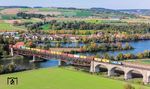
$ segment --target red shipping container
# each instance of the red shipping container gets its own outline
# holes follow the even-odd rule
[[[68,54],[69,57],[74,57],[74,55],[72,54]]]

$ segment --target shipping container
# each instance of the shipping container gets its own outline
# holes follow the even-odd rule
[[[81,56],[79,55],[74,55],[75,58],[79,58]]]
[[[60,55],[67,56],[68,56],[68,54],[64,53],[63,53]]]
[[[122,65],[122,62],[118,62],[119,65]]]
[[[111,61],[107,59],[107,60],[104,61],[108,63]]]
[[[107,62],[111,62],[107,59],[102,59],[102,62],[109,63]]]
[[[32,51],[34,51],[34,48],[29,49]]]
[[[74,57],[74,55],[72,54],[68,54],[68,57]]]
[[[45,53],[49,54],[50,52],[51,51],[45,50]]]
[[[94,57],[90,56],[88,56],[87,59],[90,60],[94,60]]]
[[[115,61],[111,61],[112,64],[121,65],[122,65],[122,62]]]
[[[54,51],[49,52],[52,54],[54,54]]]
[[[94,58],[95,61],[97,61],[101,62],[103,60],[100,58]]]
[[[45,50],[41,50],[40,52],[45,53]]]
[[[30,48],[28,47],[26,47],[26,50],[30,50]]]
[[[24,46],[19,47],[22,49],[23,49],[27,48]]]
[[[17,48],[17,46],[15,45],[13,45],[13,48]]]
[[[56,54],[56,51],[53,51],[53,54]]]
[[[56,52],[57,55],[61,55],[63,53],[61,52]]]
[[[55,51],[51,51],[51,54],[56,54],[56,52]]]
[[[86,59],[86,56],[84,56],[80,55],[80,58]]]

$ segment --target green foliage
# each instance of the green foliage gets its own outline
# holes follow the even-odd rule
[[[15,69],[15,64],[12,64],[12,63],[8,65],[7,68],[9,72],[13,72]]]
[[[23,12],[19,12],[18,14],[17,12],[17,17],[23,18],[24,19],[37,18],[43,19],[45,16],[46,15],[38,14],[28,14]]]
[[[124,59],[124,55],[121,53],[120,52],[117,56],[117,60],[123,60]]]
[[[1,15],[1,19],[4,20],[10,20],[18,18],[14,15]]]
[[[103,51],[110,51],[123,50],[132,50],[130,49],[134,48],[129,45],[126,47],[127,46],[123,47],[122,48],[122,44],[120,48],[120,45],[116,44],[106,44],[104,43],[99,45],[95,43],[91,42],[90,44],[84,45],[82,48],[81,46],[82,52],[90,52]],[[109,58],[108,55],[109,54],[104,55]],[[83,41],[83,42],[87,43],[84,41]],[[129,47],[128,48],[128,46],[129,46]]]
[[[135,87],[130,84],[126,84],[124,87],[124,89],[135,89]]]
[[[0,22],[0,30],[22,30],[22,28],[16,26],[12,26],[14,25],[8,23]]]
[[[42,22],[38,22],[31,25],[29,27],[31,30],[43,28],[57,30],[99,30],[113,32],[122,32],[131,34],[135,33],[133,34],[138,33],[149,33],[150,31],[150,29],[149,31],[150,27],[149,24],[140,23],[138,24],[120,23],[122,24],[113,24],[105,23],[101,24],[89,23],[85,21],[70,21],[66,22],[53,20],[52,21]]]
[[[4,66],[2,65],[0,65],[0,72],[1,74],[4,70]]]

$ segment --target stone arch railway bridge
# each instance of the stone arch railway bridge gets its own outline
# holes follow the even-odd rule
[[[122,71],[124,76],[125,81],[126,80],[131,79],[135,76],[132,75],[133,71],[136,72],[137,72],[142,75],[144,85],[145,84],[146,84],[150,83],[150,66],[140,65],[135,64],[137,63],[133,64],[135,63],[129,63],[125,62],[121,65],[117,65],[106,63],[99,62],[93,61],[92,60],[90,68],[90,72],[98,72],[102,71],[98,68],[101,66],[105,67],[107,70],[107,72],[108,76],[112,76],[115,75],[115,71],[118,70]]]
[[[95,72],[101,72],[101,70],[99,70],[100,66],[102,66],[106,68],[107,70],[108,76],[112,76],[114,75],[116,70],[118,69],[122,71],[124,76],[124,78],[125,80],[130,79],[134,77],[132,74],[133,71],[137,71],[141,74],[143,79],[143,83],[146,84],[150,83],[150,66],[140,65],[135,64],[131,63],[123,63],[122,65],[118,65],[107,63],[100,62],[92,60],[91,60],[87,57],[86,59],[82,58],[76,58],[71,56],[61,55],[52,54],[48,53],[36,52],[30,50],[26,50],[17,48],[10,48],[11,50],[12,57],[15,54],[26,56],[30,56],[31,57],[32,55],[34,61],[35,59],[35,57],[43,58],[44,59],[48,59],[55,58],[60,59],[59,62],[60,66],[62,62],[67,63],[73,64],[74,65],[83,66],[90,67],[90,72],[94,73]]]

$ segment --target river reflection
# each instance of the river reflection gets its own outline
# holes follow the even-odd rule
[[[7,65],[13,62],[16,66],[17,67],[16,70],[24,70],[25,69],[26,70],[31,69],[44,68],[58,66],[58,62],[57,59],[52,59],[42,62],[34,62],[36,63],[30,62],[31,59],[24,57],[26,58],[20,59],[15,59],[11,60],[13,59],[9,60],[5,60],[5,59],[0,61],[0,64],[5,66],[6,68],[7,66]]]

